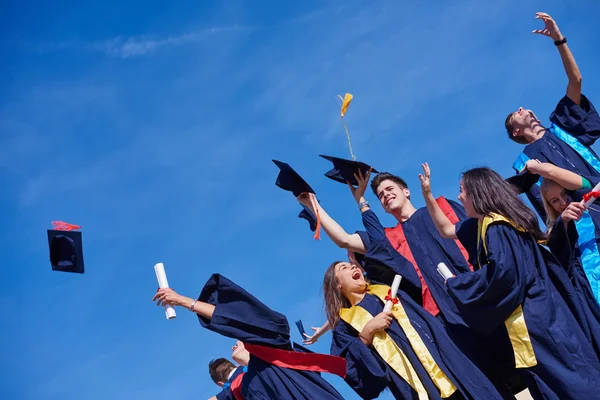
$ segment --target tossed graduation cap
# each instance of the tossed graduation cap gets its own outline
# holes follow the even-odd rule
[[[506,179],[506,181],[512,185],[521,193],[525,193],[534,185],[540,180],[540,175],[532,173],[527,170],[525,170],[517,174]]]
[[[303,324],[301,320],[296,320],[295,323],[300,333],[300,335],[302,339],[305,339],[305,336],[306,332],[303,326]]]
[[[60,221],[52,221],[53,229],[47,231],[50,259],[52,270],[64,272],[70,272],[84,274],[84,266],[82,240],[82,233],[77,230],[82,227],[70,224]]]
[[[334,167],[324,175],[329,178],[338,182],[344,183],[349,182],[353,185],[357,186],[358,182],[354,176],[360,169],[365,176],[371,168],[373,173],[379,173],[376,169],[363,162],[350,160],[331,156],[319,155],[323,158],[332,162]]]
[[[304,193],[316,193],[305,180],[287,163],[276,160],[272,160],[280,170],[275,183],[279,187],[284,190],[292,192],[295,197],[297,197]],[[320,239],[320,218],[317,211],[316,217],[305,205],[303,209],[297,217],[305,219],[310,223],[311,230],[315,232],[314,239]],[[317,210],[317,204],[315,204],[313,209]]]

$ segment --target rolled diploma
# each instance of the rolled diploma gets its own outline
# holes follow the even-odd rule
[[[453,277],[453,275],[446,265],[442,262],[441,262],[437,265],[437,269],[444,279],[448,279]]]
[[[397,274],[396,274],[393,281],[391,288],[391,296],[392,298],[396,298],[399,287],[401,280],[401,275]],[[389,312],[391,309],[393,305],[392,301],[388,300],[385,305],[384,308],[384,312]]]
[[[158,283],[160,288],[169,288],[169,286],[164,267],[163,263],[157,263],[154,267]],[[166,319],[172,319],[176,318],[176,313],[174,308],[170,305],[166,305],[165,308]]]
[[[582,200],[581,203],[587,208],[597,199],[593,197],[589,197],[591,198],[586,201]],[[596,192],[600,191],[600,183],[594,187],[591,192]]]

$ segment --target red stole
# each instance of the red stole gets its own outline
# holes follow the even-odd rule
[[[422,288],[423,307],[433,315],[437,316],[440,312],[439,308],[432,295],[423,277],[415,260],[402,228],[402,224],[398,223],[394,228],[385,228],[385,232],[388,239],[394,248],[403,256],[412,263],[421,282]],[[459,223],[459,219],[449,203],[444,197],[439,197],[436,201],[438,205],[453,224]],[[468,253],[459,241],[455,240],[463,256],[468,260]],[[469,263],[469,267],[472,271],[474,267]]]

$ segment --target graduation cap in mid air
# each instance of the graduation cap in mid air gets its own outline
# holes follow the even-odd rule
[[[297,197],[304,193],[315,193],[308,183],[288,164],[277,160],[272,160],[280,170],[275,183],[279,187],[284,190],[292,192],[295,197]],[[297,217],[305,219],[309,222],[311,230],[315,232],[314,239],[320,239],[320,218],[318,214],[318,210],[317,203],[312,206],[317,212],[317,216],[309,209],[303,205],[303,209]]]
[[[539,181],[540,177],[538,174],[533,174],[527,170],[523,170],[523,171],[517,174],[506,179],[506,181],[515,187],[520,194],[527,192],[527,191]]]
[[[323,158],[332,162],[334,167],[324,175],[329,178],[338,182],[345,183],[350,182],[352,185],[357,186],[358,182],[354,176],[360,169],[365,176],[371,168],[373,173],[379,173],[376,169],[363,162],[350,160],[331,156],[319,155]]]
[[[53,229],[47,231],[49,250],[52,270],[64,272],[70,272],[84,274],[84,266],[82,242],[82,233],[76,230],[80,229],[80,226],[70,224],[60,221],[53,221]]]

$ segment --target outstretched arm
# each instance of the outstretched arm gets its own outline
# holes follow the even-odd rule
[[[431,192],[431,183],[430,181],[431,173],[427,162],[422,165],[424,173],[419,175],[422,191],[428,211],[437,229],[441,236],[448,239],[455,239],[457,238],[455,225],[451,222],[441,209],[435,199]]]
[[[572,101],[579,105],[581,102],[581,95],[582,77],[574,58],[566,42],[557,46],[560,55],[568,78],[568,84],[566,94]],[[556,23],[550,15],[539,11],[536,15],[536,19],[541,19],[545,24],[544,29],[538,30],[534,30],[533,33],[540,34],[550,37],[555,41],[561,41],[564,39]]]
[[[364,255],[365,248],[359,235],[357,234],[349,234],[332,218],[331,218],[315,198],[311,199],[315,195],[309,192],[298,197],[299,202],[310,209],[314,215],[318,211],[323,229],[331,239],[338,247],[350,250]],[[315,204],[318,210],[314,210]]]
[[[330,330],[330,326],[328,321],[327,321],[320,327],[312,327],[312,328],[315,332],[312,336],[306,335],[308,334],[304,333],[305,339],[303,339],[303,343],[309,345],[316,343],[320,337],[321,336],[325,333]]]
[[[537,174],[543,177],[551,180],[568,190],[578,190],[583,188],[583,177],[571,171],[561,168],[550,163],[544,163],[537,160],[528,160],[525,166],[526,169],[532,173]]]
[[[180,295],[170,288],[164,288],[157,291],[152,300],[157,302],[157,306],[165,305],[178,306],[183,307],[189,310],[191,309],[193,303],[193,311],[202,317],[210,320],[212,317],[215,309],[214,305],[199,301],[194,301],[194,299]]]

